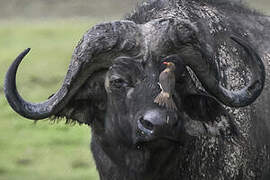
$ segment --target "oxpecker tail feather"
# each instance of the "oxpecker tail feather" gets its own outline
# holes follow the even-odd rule
[[[165,106],[167,109],[176,110],[177,110],[176,104],[174,102],[172,98],[169,94],[165,92],[161,92],[155,99],[154,102],[161,106]]]

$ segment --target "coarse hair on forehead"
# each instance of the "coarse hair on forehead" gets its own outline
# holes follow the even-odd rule
[[[185,4],[195,3],[198,5],[202,4],[203,5],[207,4],[212,5],[215,7],[217,7],[223,11],[229,11],[233,13],[237,12],[257,15],[261,15],[262,14],[253,9],[248,8],[248,7],[247,3],[242,0],[144,0],[143,3],[139,4],[132,13],[126,14],[125,19],[133,21],[138,24],[142,24],[147,22],[153,19],[150,17],[153,17],[161,11],[165,10],[167,8],[171,9],[168,11],[170,11],[175,8],[177,10],[179,6],[185,6]]]

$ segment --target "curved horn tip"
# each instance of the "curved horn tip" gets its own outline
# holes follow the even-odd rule
[[[21,62],[26,55],[28,54],[31,49],[32,48],[28,48],[26,49],[18,55],[14,62],[19,62],[17,61]]]
[[[25,55],[24,56],[28,54],[31,49],[32,48],[28,48],[24,50],[21,54]]]
[[[6,98],[8,102],[15,112],[26,118],[36,120],[47,118],[50,114],[50,108],[49,111],[47,107],[50,107],[47,101],[43,103],[35,103],[37,104],[30,103],[24,100],[20,95],[17,90],[16,83],[16,75],[18,67],[21,62],[30,50],[30,48],[27,48],[17,56],[17,57],[10,66],[6,74],[4,84],[4,91]]]

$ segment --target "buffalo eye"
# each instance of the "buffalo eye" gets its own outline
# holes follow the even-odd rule
[[[123,87],[127,87],[129,85],[127,81],[122,78],[118,77],[112,77],[111,81],[110,79],[110,84],[111,88],[115,88],[119,89]]]

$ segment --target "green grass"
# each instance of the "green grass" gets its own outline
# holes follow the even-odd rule
[[[0,180],[19,180],[23,179],[32,180],[48,180],[90,179],[97,180],[98,176],[89,147],[90,141],[90,129],[86,126],[72,125],[66,125],[62,122],[53,124],[49,121],[40,121],[35,125],[33,121],[25,119],[16,114],[9,106],[4,98],[3,89],[3,85],[4,75],[8,67],[15,57],[23,50],[28,47],[32,47],[32,51],[26,57],[19,70],[17,78],[18,84],[18,88],[24,98],[30,101],[41,101],[45,99],[59,88],[66,73],[70,58],[74,48],[84,32],[97,22],[96,20],[88,21],[62,20],[48,21],[24,22],[20,21],[10,22],[0,22],[0,123]]]

